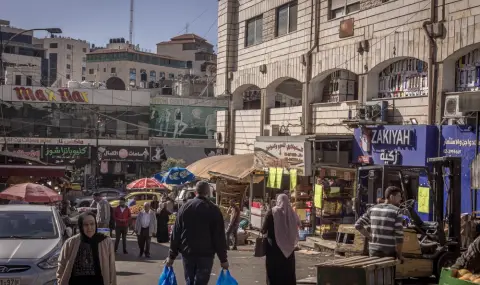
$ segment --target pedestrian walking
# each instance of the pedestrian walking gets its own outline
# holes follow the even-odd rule
[[[160,205],[159,200],[158,202],[158,198],[155,194],[153,197],[153,199],[150,203],[150,208],[155,212],[157,211]]]
[[[138,214],[135,226],[135,230],[137,237],[140,252],[138,257],[142,257],[143,253],[148,259],[150,256],[150,249],[151,237],[156,236],[157,226],[156,216],[154,212],[150,209],[150,203],[145,201],[144,205],[144,209]]]
[[[389,186],[385,191],[385,200],[383,203],[377,204],[368,209],[366,213],[356,221],[355,227],[360,233],[368,239],[369,243],[369,255],[373,257],[393,257],[397,258],[403,262],[402,252],[404,235],[403,232],[403,216],[400,212],[399,206],[402,200],[401,189],[395,186]],[[366,229],[370,227],[370,232]]]
[[[79,216],[78,222],[80,233],[70,238],[64,243],[59,256],[56,276],[58,285],[82,285],[86,284],[93,285],[116,285],[116,274],[114,250],[112,241],[106,236],[97,232],[97,225],[95,213],[87,212]]]
[[[240,220],[240,210],[233,199],[229,201],[230,205],[230,208],[229,208],[227,213],[230,215],[230,219],[228,227],[226,232],[227,248],[230,249],[230,240],[232,243],[232,250],[237,250],[237,237]]]
[[[275,207],[268,211],[265,217],[261,232],[267,235],[266,254],[266,263],[267,285],[292,285],[296,284],[296,278],[295,255],[294,251],[299,238],[298,229],[300,225],[300,221],[290,204],[288,196],[284,194],[279,194],[277,198]]]
[[[169,218],[172,213],[168,211],[167,202],[163,202],[157,211],[157,242],[160,243],[165,243],[169,241],[169,233],[168,226]]]
[[[98,228],[109,228],[110,218],[110,216],[111,212],[109,203],[100,196],[100,193],[94,193],[93,195],[93,199],[96,205],[97,212],[96,217],[97,224]]]
[[[171,267],[176,257],[181,253],[183,263],[185,279],[187,285],[207,285],[209,281],[213,265],[215,253],[221,262],[222,269],[228,269],[229,265],[227,257],[227,249],[224,220],[219,208],[208,199],[210,189],[210,185],[204,181],[199,181],[196,186],[196,198],[187,201],[178,212],[172,234],[170,248],[170,253],[165,265]]]
[[[128,254],[126,247],[126,237],[128,230],[129,223],[131,218],[131,214],[130,210],[126,205],[126,199],[122,196],[119,201],[119,206],[115,208],[114,214],[116,227],[115,230],[115,252],[117,252],[119,244],[120,238],[122,238],[123,252],[124,254]]]

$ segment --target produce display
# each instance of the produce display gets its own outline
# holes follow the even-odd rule
[[[137,215],[143,210],[143,206],[139,205],[134,205],[130,207],[129,208],[132,215]]]
[[[461,280],[473,282],[475,284],[480,284],[480,275],[478,274],[473,274],[469,271],[466,269],[459,269],[455,277]]]

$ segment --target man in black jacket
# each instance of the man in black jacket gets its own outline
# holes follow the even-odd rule
[[[196,191],[197,197],[190,200],[182,206],[177,215],[171,239],[170,250],[170,254],[166,261],[166,266],[172,266],[175,259],[179,253],[181,253],[184,268],[184,272],[187,285],[207,285],[209,281],[215,254],[217,255],[221,263],[222,269],[228,269],[227,250],[224,221],[220,209],[208,199],[210,189],[210,185],[204,181],[199,181],[196,186]]]

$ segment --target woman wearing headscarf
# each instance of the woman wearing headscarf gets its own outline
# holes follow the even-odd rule
[[[156,236],[158,244],[159,243],[164,243],[169,242],[169,234],[168,227],[169,217],[172,213],[168,210],[167,203],[165,200],[160,206],[157,211],[157,231]]]
[[[81,285],[85,284],[92,285],[116,285],[116,275],[114,245],[110,238],[103,234],[97,232],[96,215],[90,212],[81,214],[78,220],[78,224],[80,233],[68,239],[63,246],[58,261],[57,273],[56,273],[58,285]]]
[[[261,232],[267,236],[266,257],[267,285],[296,285],[295,258],[294,251],[298,241],[298,228],[300,225],[300,221],[290,204],[288,197],[284,193],[277,196],[276,206],[267,212]]]

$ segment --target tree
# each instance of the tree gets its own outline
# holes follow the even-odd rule
[[[182,159],[177,159],[169,157],[166,161],[162,162],[161,171],[167,171],[171,168],[176,167],[186,167],[186,162]]]

